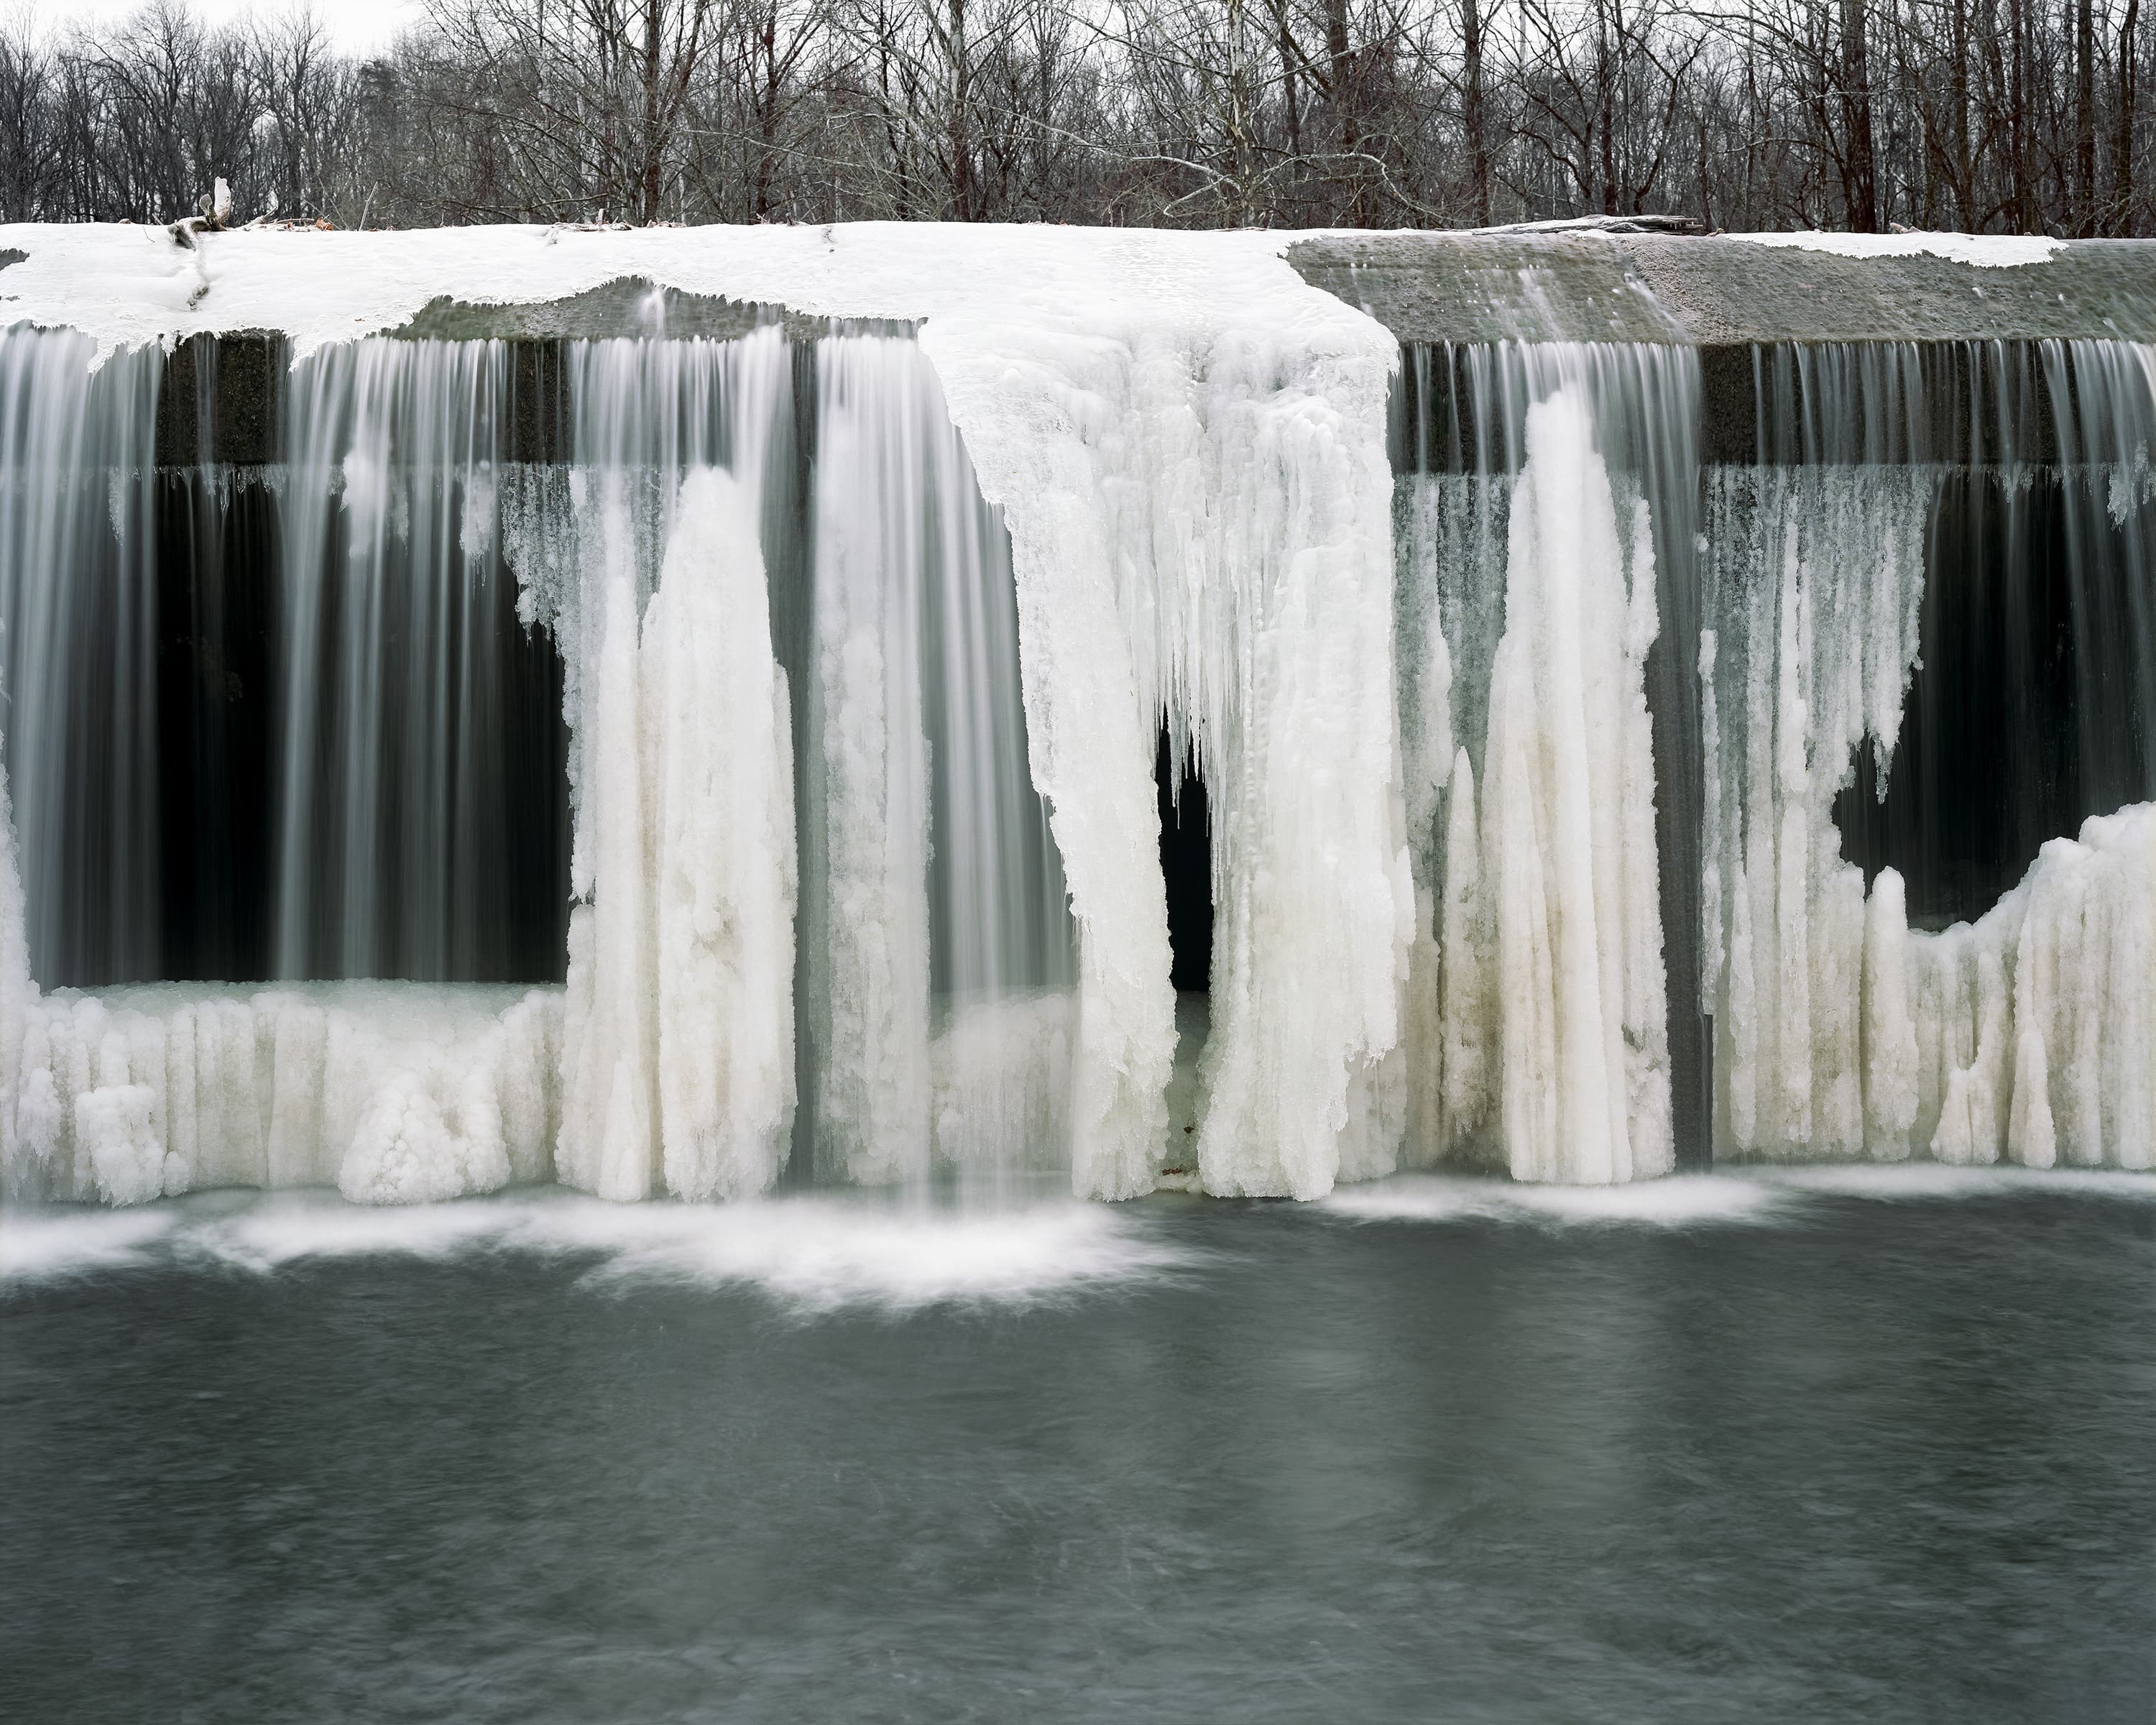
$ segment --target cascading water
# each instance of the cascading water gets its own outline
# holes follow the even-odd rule
[[[1020,1163],[1067,1166],[1064,1120],[1075,967],[1060,868],[1027,768],[1007,540],[978,492],[930,369],[911,341],[845,335],[819,342],[813,671],[808,706],[808,878],[818,886],[808,909],[819,1158],[828,1176],[923,1186],[938,1162],[955,1167],[969,1189],[1003,1187]]]
[[[275,669],[275,720],[190,749],[183,783],[234,793],[234,758],[257,750],[257,859],[272,889],[234,945],[287,981],[270,988],[158,982],[157,739],[143,736],[128,783],[139,829],[48,822],[22,870],[32,890],[126,865],[147,885],[126,989],[28,997],[26,1103],[8,1105],[10,1189],[131,1200],[206,1184],[336,1183],[357,1199],[431,1199],[549,1176],[617,1198],[742,1196],[772,1186],[789,1163],[798,1078],[821,1099],[803,1172],[923,1190],[942,1167],[993,1196],[1023,1168],[1063,1167],[1073,952],[1057,857],[1026,768],[1009,554],[916,347],[898,336],[838,336],[801,349],[770,326],[744,340],[562,343],[531,413],[532,367],[509,343],[367,341],[326,349],[291,367],[273,469],[153,474],[156,355],[107,362],[73,336],[10,336],[21,418],[87,418],[94,482],[57,535],[18,508],[11,608],[74,655],[25,664],[40,721],[10,727],[34,809],[57,783],[37,748],[104,732],[91,711],[158,712],[157,667],[111,619],[112,568],[131,570],[142,644],[157,634],[151,516],[182,517],[187,614],[165,620],[193,660],[226,654],[235,592],[275,623],[247,669]],[[808,802],[809,935],[799,981],[814,1035],[795,1070],[796,796]],[[38,673],[89,653],[102,626],[129,670],[124,699],[102,663],[60,681]],[[849,1082],[875,1066],[869,1017],[915,1086]],[[559,975],[567,949],[567,989],[475,987],[490,973]],[[217,556],[267,497],[275,531]],[[575,897],[573,911],[528,903],[532,875]],[[28,459],[15,468],[25,498],[51,475]],[[59,573],[85,562],[106,571],[103,588]],[[90,961],[58,946],[69,981]]]
[[[155,352],[118,355],[93,372],[95,344],[74,332],[14,330],[0,340],[0,652],[4,652],[7,766],[26,886],[29,961],[38,976],[85,985],[157,977],[163,957],[157,681],[157,574],[152,511],[155,425],[162,367]]]
[[[294,367],[287,383],[280,506],[281,716],[278,766],[273,975],[283,978],[384,977],[428,980],[552,979],[559,975],[560,928],[556,905],[522,887],[560,888],[549,828],[562,764],[545,707],[556,696],[552,655],[509,626],[516,594],[493,528],[513,380],[507,343],[372,341],[327,348]]]

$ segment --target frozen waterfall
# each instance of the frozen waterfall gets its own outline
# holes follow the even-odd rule
[[[0,336],[0,648],[8,820],[0,823],[0,1194],[127,1203],[216,1185],[335,1185],[357,1201],[413,1203],[550,1179],[613,1199],[744,1199],[791,1184],[852,1184],[995,1205],[1047,1187],[1116,1199],[1192,1180],[1214,1195],[1312,1197],[1403,1168],[1482,1168],[1523,1181],[1613,1183],[1727,1160],[1868,1158],[2149,1168],[2156,1124],[2156,347],[2122,341],[1768,342],[1712,352],[1680,340],[1403,339],[1240,236],[1010,240],[1030,287],[939,285],[918,319],[887,280],[849,286],[804,235],[757,243],[705,328],[448,339],[250,314],[220,329],[19,323]],[[1205,791],[1211,942],[1203,1051],[1181,1047],[1155,762],[1192,762]]]

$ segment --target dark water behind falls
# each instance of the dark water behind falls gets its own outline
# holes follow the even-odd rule
[[[1182,1265],[1061,1301],[798,1313],[745,1286],[596,1276],[596,1251],[298,1257],[267,1273],[169,1255],[13,1288],[0,1328],[7,1488],[0,1493],[0,1714],[14,1720],[1935,1720],[2147,1721],[2156,1692],[2156,1382],[2147,1343],[2156,1283],[2156,1208],[2140,1197],[2052,1188],[1902,1201],[1784,1189],[1759,1213],[1679,1225],[1564,1224],[1469,1213],[1430,1222],[1163,1199],[1114,1214],[1116,1236]]]

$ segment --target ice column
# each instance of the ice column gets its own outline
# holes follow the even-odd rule
[[[1666,1171],[1671,1160],[1661,933],[1652,824],[1654,778],[1643,682],[1645,653],[1656,634],[1653,552],[1642,504],[1624,531],[1583,395],[1565,389],[1528,411],[1526,462],[1512,499],[1504,629],[1492,670],[1481,810],[1482,879],[1493,908],[1498,1098],[1502,1143],[1514,1178],[1601,1183]]]
[[[1974,922],[1912,929],[1902,876],[1882,868],[1866,897],[1858,867],[1844,860],[1832,812],[1868,740],[1885,784],[1918,652],[1928,543],[1953,473],[1933,459],[1925,391],[1960,379],[1973,398],[1969,461],[1997,459],[2009,556],[2038,554],[2013,514],[2032,477],[2019,455],[2031,432],[2030,367],[2010,351],[1971,344],[1943,367],[1907,347],[1774,355],[1781,441],[1758,467],[1718,471],[1710,480],[1706,598],[1715,647],[1701,659],[1711,726],[1706,842],[1714,878],[1706,950],[1717,954],[1717,1137],[1723,1154],[1764,1158],[1928,1157],[1953,1163],[2149,1165],[2156,975],[2151,803],[2131,803],[2045,844],[2020,883]],[[2156,363],[2128,343],[2045,345],[2064,521],[2064,576],[2074,598],[2082,795],[2134,795],[2133,740],[2156,706],[2141,672],[2156,642],[2147,604],[2148,446],[2156,439]],[[2015,712],[2030,644],[2015,634],[2010,616],[1999,700]],[[1995,598],[1974,571],[1945,566],[1953,603],[2014,603]],[[1999,779],[2025,796],[2027,773],[2002,760]]]
[[[690,1199],[746,1196],[771,1185],[787,1156],[794,1101],[792,992],[795,893],[791,728],[785,679],[773,655],[764,566],[748,492],[731,474],[707,468],[682,480],[655,595],[639,619],[630,536],[623,506],[603,505],[595,548],[604,568],[598,641],[587,666],[592,726],[579,824],[578,884],[587,900],[572,914],[567,1031],[567,1092],[557,1163],[562,1179],[616,1199],[639,1199],[661,1189]]]

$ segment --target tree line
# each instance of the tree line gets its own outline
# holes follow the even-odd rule
[[[502,221],[753,222],[927,218],[1193,226],[1455,226],[1582,215],[1681,215],[1723,229],[1932,228],[2086,236],[2156,232],[2156,129],[2141,98],[2156,58],[2138,0],[429,0],[424,21],[379,54],[340,54],[322,18],[303,10],[213,28],[174,0],[153,0],[120,25],[40,33],[24,21],[0,30],[0,214],[9,219],[169,221],[223,177],[239,219],[265,213],[369,227]]]

